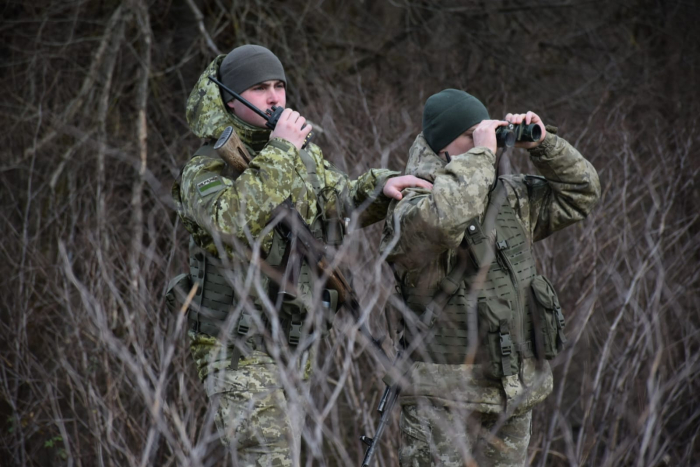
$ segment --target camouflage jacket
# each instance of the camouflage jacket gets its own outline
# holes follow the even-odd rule
[[[236,117],[226,109],[218,88],[206,78],[216,74],[223,55],[215,60],[202,75],[190,96],[187,105],[187,120],[193,132],[205,140],[216,140],[226,126],[233,126],[254,157],[247,170],[234,179],[224,175],[225,164],[220,158],[200,156],[194,157],[184,166],[180,180],[175,183],[172,193],[181,219],[197,244],[215,254],[216,250],[212,236],[213,231],[225,238],[231,236],[246,244],[257,238],[270,219],[272,211],[289,197],[306,222],[311,225],[318,216],[341,216],[343,210],[356,208],[368,202],[360,217],[360,225],[365,226],[384,219],[390,200],[380,192],[387,179],[399,173],[382,169],[372,169],[354,181],[323,159],[321,149],[312,143],[307,150],[316,165],[316,172],[321,183],[320,192],[324,202],[319,202],[307,174],[307,169],[299,156],[299,151],[287,141],[279,138],[269,139],[270,131],[249,125]],[[269,249],[272,239],[271,231],[261,241],[263,253]]]
[[[227,126],[232,125],[253,158],[246,170],[236,176],[229,176],[226,165],[220,158],[198,155],[189,160],[172,189],[172,195],[180,218],[196,244],[218,257],[217,244],[224,246],[230,256],[245,259],[245,252],[237,251],[237,242],[246,247],[259,243],[263,259],[272,246],[273,232],[269,229],[265,230],[274,209],[289,197],[306,222],[311,226],[318,217],[328,218],[349,216],[352,209],[363,208],[359,216],[359,225],[365,226],[384,219],[391,200],[380,192],[387,179],[400,173],[382,169],[371,169],[354,181],[325,160],[318,146],[311,144],[307,151],[314,164],[320,186],[315,190],[307,174],[307,168],[295,147],[284,139],[276,138],[270,140],[270,131],[247,124],[227,110],[218,87],[208,80],[208,76],[216,75],[224,54],[214,60],[200,77],[188,100],[186,116],[191,130],[205,141],[215,141]],[[202,377],[217,367],[225,368],[230,360],[227,349],[222,349],[217,339],[200,333],[190,333],[193,339],[191,347]],[[240,366],[261,362],[242,360]],[[268,278],[262,276],[263,289],[267,288]]]
[[[405,172],[434,182],[432,191],[413,188],[405,190],[403,200],[391,204],[382,236],[381,250],[393,266],[398,282],[407,287],[433,287],[451,270],[455,260],[455,250],[461,243],[468,221],[478,216],[482,222],[496,175],[496,156],[484,147],[473,148],[465,154],[456,156],[448,163],[433,153],[420,133],[412,146]],[[506,187],[507,198],[531,243],[540,240],[565,227],[585,218],[600,198],[600,186],[596,170],[565,140],[549,131],[541,145],[529,151],[532,161],[542,176],[522,175],[508,175],[500,177]],[[552,383],[551,371],[546,363],[540,367],[528,363],[521,374],[502,378],[501,384],[482,378],[479,365],[441,365],[419,362],[414,364],[412,376],[414,383],[413,392],[406,393],[401,403],[412,403],[419,396],[441,399],[443,403],[465,405],[472,409],[487,412],[499,412],[509,401],[521,398],[519,411],[527,410],[551,393]]]

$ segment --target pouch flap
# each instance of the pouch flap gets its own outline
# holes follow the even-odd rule
[[[511,322],[513,312],[508,301],[500,298],[491,298],[486,300],[480,300],[477,305],[478,315],[482,326],[488,326],[489,332],[499,332],[501,328],[501,322]]]
[[[551,310],[556,306],[558,301],[556,297],[556,294],[549,280],[543,276],[537,275],[532,279],[531,286],[536,300],[544,307]]]

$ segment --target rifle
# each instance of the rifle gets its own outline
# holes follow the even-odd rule
[[[213,76],[209,76],[208,79],[230,94],[255,113],[265,119],[266,125],[269,129],[274,130],[282,113],[285,109],[280,106],[273,106],[264,112],[237,93],[235,92],[218,80]],[[305,149],[312,138],[314,132],[310,132],[306,137],[301,149]]]
[[[391,412],[400,395],[401,389],[399,382],[387,384],[378,406],[378,411],[381,415],[380,421],[375,434],[374,438],[363,435],[359,439],[368,447],[365,453],[361,466],[364,467],[369,467],[380,440],[388,423]],[[401,360],[401,352],[399,352],[396,358],[397,362]]]

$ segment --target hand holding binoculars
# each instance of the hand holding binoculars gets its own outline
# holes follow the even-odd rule
[[[497,147],[513,147],[516,142],[538,142],[542,136],[542,128],[537,124],[516,124],[510,123],[506,126],[501,126],[496,129]]]

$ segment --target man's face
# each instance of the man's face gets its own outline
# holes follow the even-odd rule
[[[474,147],[473,133],[478,124],[476,124],[468,129],[454,140],[447,146],[439,152],[441,154],[447,152],[450,156],[454,156],[463,154],[467,152]]]
[[[286,92],[284,82],[279,80],[270,80],[255,85],[242,92],[241,96],[262,111],[269,109],[273,106],[280,106],[285,109],[286,103]],[[235,99],[227,104],[239,118],[248,123],[262,128],[266,128],[266,121],[239,101]]]

